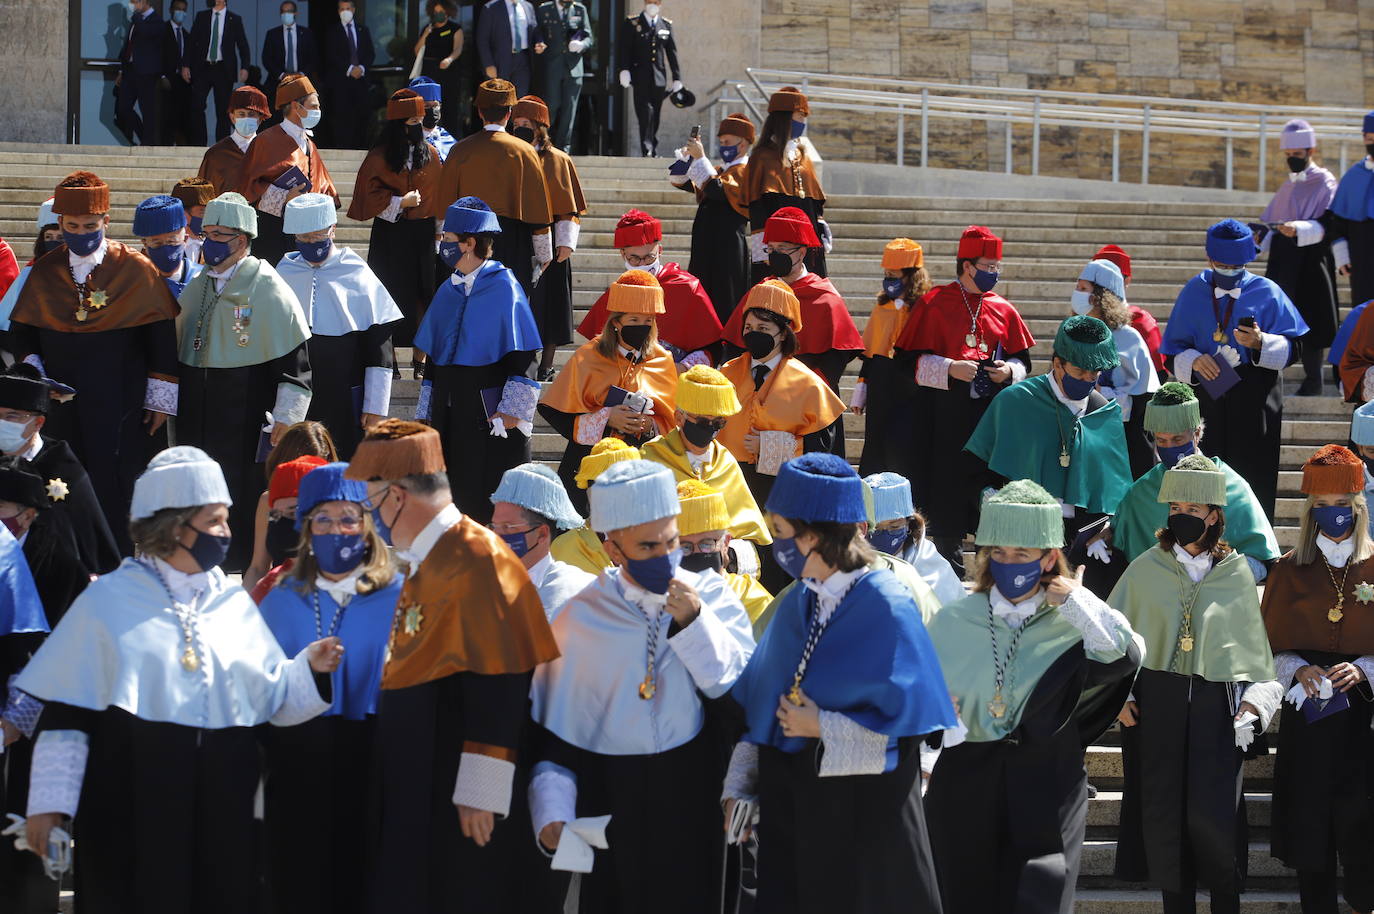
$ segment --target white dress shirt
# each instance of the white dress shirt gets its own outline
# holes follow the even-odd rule
[[[1319,533],[1316,538],[1316,544],[1325,558],[1326,562],[1332,566],[1339,567],[1345,566],[1353,553],[1354,547],[1354,537],[1349,535],[1343,541],[1336,541],[1331,539],[1324,534]]]
[[[207,62],[217,62],[223,59],[222,48],[226,20],[227,6],[223,9],[211,10],[212,18],[210,32],[212,38],[217,37],[218,42],[210,46],[207,51]]]
[[[214,280],[217,294],[222,293],[225,287],[235,274],[239,266],[243,261],[242,257],[221,272],[216,272],[207,266],[206,273]]]
[[[1211,569],[1213,562],[1210,552],[1205,552],[1195,556],[1191,555],[1181,546],[1175,544],[1173,551],[1175,558],[1181,564],[1191,580],[1195,583],[1200,583]]]
[[[450,503],[443,508],[422,530],[415,538],[410,547],[397,553],[397,558],[417,566],[424,561],[441,536],[462,520],[463,515],[456,505]]]
[[[301,152],[307,151],[308,138],[313,136],[313,132],[295,123],[288,119],[283,119],[280,124],[287,134],[293,138]]]
[[[107,250],[108,244],[106,239],[102,237],[100,244],[90,255],[79,256],[69,251],[69,264],[76,283],[85,283],[94,269],[102,263]]]
[[[1034,595],[1017,603],[1010,602],[994,585],[989,592],[989,599],[993,614],[1003,619],[1010,627],[1017,628],[1038,611],[1041,605],[1045,600],[1045,592],[1043,587]]]

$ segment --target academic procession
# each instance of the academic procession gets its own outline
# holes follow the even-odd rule
[[[599,32],[582,2],[492,0],[473,31],[481,72],[456,69],[466,19],[444,1],[430,4],[412,70],[366,111],[373,42],[350,0],[317,45],[287,0],[267,42],[273,78],[256,85],[227,65],[244,27],[218,0],[181,36],[148,0],[134,0],[119,110],[148,138],[165,122],[156,75],[134,65],[154,53],[189,64],[201,106],[213,89],[217,135],[186,174],[167,174],[71,146],[55,179],[29,180],[0,261],[0,911],[18,914],[466,914],[942,914],[1096,911],[1122,885],[1138,911],[1374,910],[1374,311],[1374,111],[1339,128],[1368,153],[1337,173],[1317,114],[1276,124],[1267,151],[1285,170],[1261,206],[1200,194],[1204,222],[1149,246],[1130,241],[1138,203],[1065,231],[1073,260],[1043,258],[1048,242],[991,192],[882,198],[901,231],[876,238],[850,186],[826,199],[835,98],[784,85],[681,135],[661,104],[692,108],[690,44],[655,1],[622,11],[608,81],[634,106],[633,173],[604,193],[606,161],[571,155],[575,117],[610,116],[578,95]]]

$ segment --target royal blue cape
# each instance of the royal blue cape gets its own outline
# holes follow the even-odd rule
[[[1213,308],[1212,271],[1208,268],[1188,281],[1180,292],[1166,324],[1160,350],[1162,354],[1173,355],[1192,349],[1204,354],[1214,354],[1221,345],[1232,345],[1243,357],[1249,352],[1255,361],[1258,354],[1236,342],[1234,332],[1241,318],[1252,315],[1263,333],[1282,335],[1291,339],[1307,333],[1309,328],[1285,292],[1273,281],[1246,271],[1240,279],[1241,296],[1234,301],[1224,343],[1218,343],[1212,338],[1217,326],[1217,314],[1224,316],[1233,299],[1216,299],[1216,312]]]
[[[470,295],[451,281],[445,281],[436,293],[421,323],[414,340],[415,347],[427,354],[431,363],[439,365],[485,366],[495,364],[512,351],[528,352],[543,349],[539,332],[525,294],[514,274],[498,261],[488,260],[478,267]]]
[[[21,545],[7,528],[0,527],[0,636],[12,634],[46,633],[50,631],[46,616]]]
[[[1363,221],[1374,219],[1374,172],[1365,167],[1365,160],[1361,159],[1351,166],[1340,180],[1330,208],[1335,214],[1350,221]]]

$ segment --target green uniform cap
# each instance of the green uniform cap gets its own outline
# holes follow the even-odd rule
[[[1168,434],[1182,434],[1194,432],[1201,423],[1200,406],[1191,386],[1175,381],[1163,383],[1147,404],[1142,427],[1151,433]]]
[[[1081,369],[1092,371],[1107,371],[1119,366],[1119,358],[1111,332],[1104,322],[1094,317],[1083,315],[1074,315],[1062,322],[1056,334],[1054,342],[1054,355]]]
[[[1193,454],[1183,458],[1171,469],[1166,472],[1159,491],[1158,501],[1162,503],[1189,503],[1224,506],[1227,502],[1227,478],[1219,467],[1204,455]]]
[[[985,500],[982,506],[975,541],[978,546],[999,546],[1029,548],[1062,548],[1064,540],[1063,514],[1060,502],[1040,485],[1030,480],[1024,479],[1011,482]]]

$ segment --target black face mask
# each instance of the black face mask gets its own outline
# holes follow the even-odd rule
[[[64,239],[44,239],[39,244],[39,256],[44,255],[56,249],[64,244]]]
[[[763,331],[749,331],[742,336],[746,348],[754,359],[762,359],[770,354],[777,345],[777,341],[775,337]]]
[[[438,108],[433,109],[427,108],[423,116],[422,125],[425,129],[432,129],[439,123],[440,117],[440,112]]]
[[[694,421],[687,421],[682,424],[682,433],[684,438],[695,447],[704,447],[714,439],[720,430],[711,423]]]
[[[407,140],[413,145],[418,145],[424,141],[424,126],[420,124],[406,125],[405,132]]]
[[[535,135],[533,129],[529,127],[511,127],[507,130],[510,134],[528,143],[533,144]]]
[[[702,553],[695,552],[689,555],[684,555],[680,562],[680,567],[696,573],[700,573],[710,570],[722,572],[724,565],[723,555],[718,552]]]
[[[1205,535],[1207,528],[1205,520],[1190,514],[1180,513],[1169,515],[1166,526],[1173,535],[1178,545],[1185,546],[1196,542]]]
[[[265,539],[266,548],[271,562],[275,566],[296,555],[299,539],[299,534],[294,525],[294,519],[290,517],[284,517],[269,521]]]
[[[1309,161],[1307,157],[1288,156],[1286,160],[1290,171],[1294,173],[1298,173],[1306,170]]]
[[[793,269],[793,263],[791,255],[778,251],[770,251],[768,254],[768,263],[770,271],[775,277],[784,277],[790,274]]]
[[[1365,146],[1368,155],[1374,158],[1374,143],[1370,143]]]
[[[648,339],[653,328],[649,325],[622,325],[618,331],[621,342],[628,348],[638,351],[642,349]]]

